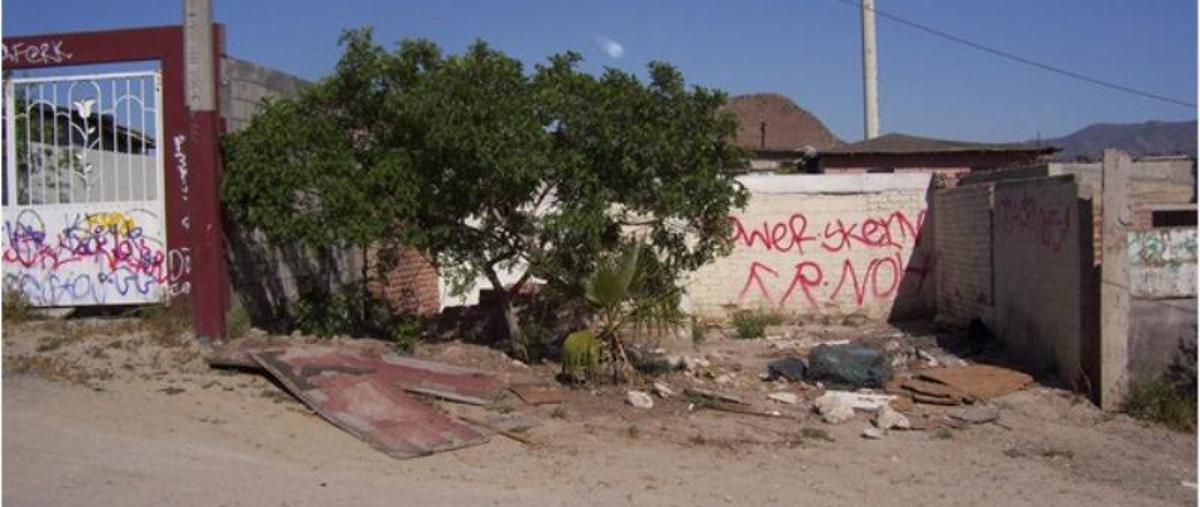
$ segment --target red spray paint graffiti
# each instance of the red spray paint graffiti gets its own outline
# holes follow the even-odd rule
[[[997,205],[998,227],[1005,235],[1030,241],[1037,245],[1055,252],[1060,250],[1071,226],[1071,211],[1069,206],[1043,206],[1032,197],[1027,197],[1016,203],[1009,198],[1000,199]]]
[[[777,221],[762,221],[760,226],[748,228],[739,217],[729,217],[733,227],[732,238],[737,248],[778,253],[794,253],[800,256],[823,252],[822,259],[827,267],[837,266],[827,271],[817,259],[802,260],[791,267],[792,274],[789,280],[780,275],[780,268],[757,261],[751,262],[736,301],[741,302],[755,296],[782,306],[801,296],[812,308],[844,298],[862,307],[870,300],[890,300],[897,296],[905,280],[909,279],[914,292],[920,294],[936,263],[936,255],[932,252],[916,255],[911,261],[907,258],[921,243],[926,210],[920,210],[914,219],[902,211],[855,220],[836,218],[825,223],[818,233],[809,233],[810,220],[804,213],[796,213]],[[846,255],[831,262],[827,258],[829,253]],[[815,243],[821,249],[813,252],[811,244],[805,251],[807,243]]]

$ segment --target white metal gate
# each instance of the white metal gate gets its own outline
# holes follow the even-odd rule
[[[170,267],[166,236],[161,75],[153,71],[5,80],[3,118],[4,155],[3,266],[5,289],[18,291],[36,306],[68,306],[152,303],[166,296]]]

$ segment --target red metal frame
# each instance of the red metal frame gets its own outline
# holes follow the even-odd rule
[[[160,146],[165,146],[167,247],[169,251],[181,253],[167,257],[183,259],[182,276],[171,281],[172,294],[191,294],[193,327],[201,339],[221,340],[224,336],[228,291],[223,225],[220,216],[219,185],[221,174],[217,137],[220,130],[219,112],[191,113],[185,101],[184,33],[180,25],[104,31],[60,33],[4,38],[6,69],[23,69],[158,60],[162,74],[163,128],[165,139],[159,140]],[[224,28],[215,24],[213,42],[214,61],[218,68],[224,39]],[[177,166],[179,159],[187,162],[187,182],[183,181]],[[214,73],[214,88],[219,89],[219,71]],[[35,48],[29,51],[15,51],[16,47]]]

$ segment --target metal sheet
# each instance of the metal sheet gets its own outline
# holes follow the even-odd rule
[[[286,350],[290,362],[324,368],[337,366],[356,370],[359,374],[372,374],[387,384],[411,392],[434,396],[459,402],[480,405],[490,404],[504,395],[505,385],[493,376],[479,371],[401,356],[391,352],[379,342],[365,340],[361,343],[313,344],[293,341],[264,339],[235,342],[223,347],[210,360],[211,364],[223,366],[258,366],[250,360],[253,352]]]
[[[487,442],[488,436],[474,428],[458,422],[440,413],[433,407],[397,389],[387,377],[376,372],[365,372],[330,347],[323,347],[325,354],[321,354],[309,347],[297,346],[279,350],[251,351],[250,356],[283,384],[286,388],[330,422],[389,455],[401,459],[410,458]]]

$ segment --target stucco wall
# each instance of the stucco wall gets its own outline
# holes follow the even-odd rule
[[[747,207],[732,214],[734,252],[697,271],[687,280],[687,304],[695,314],[724,318],[730,308],[764,307],[795,315],[841,315],[862,314],[873,319],[904,318],[931,315],[934,304],[934,254],[930,228],[926,224],[927,196],[931,178],[929,174],[842,174],[838,175],[775,175],[747,176],[739,179],[752,193]]]

